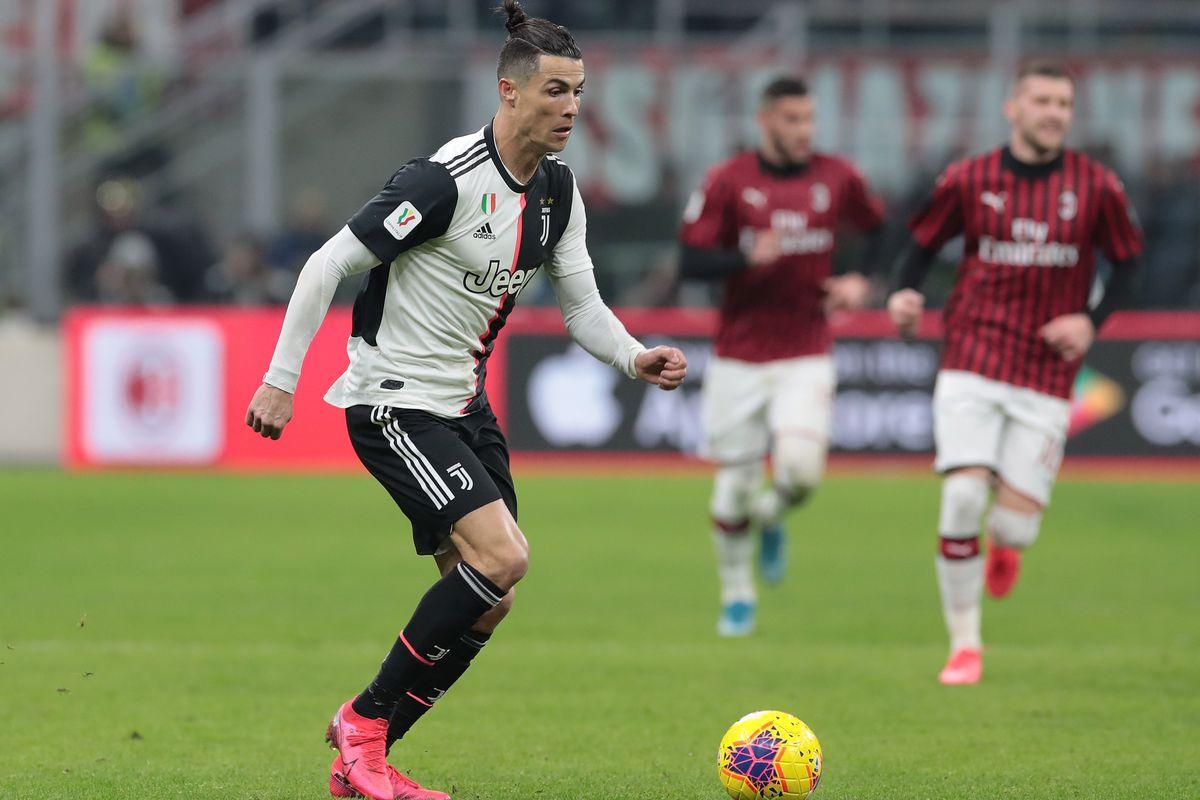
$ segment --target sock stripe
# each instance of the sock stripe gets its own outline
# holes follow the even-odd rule
[[[750,521],[749,517],[734,521],[726,521],[713,517],[712,520],[715,528],[721,533],[727,535],[737,535],[745,533],[749,530],[750,525]]]
[[[409,691],[410,692],[406,692],[407,696],[419,703],[427,708],[432,707],[432,703],[428,702]]]
[[[939,552],[942,557],[951,560],[964,560],[976,557],[980,554],[980,546],[979,537],[961,538],[942,536],[940,540]]]
[[[477,638],[467,633],[462,636],[461,638],[464,643],[476,650],[482,649],[485,645],[487,641],[487,638]]]
[[[498,596],[490,589],[479,580],[480,574],[464,562],[460,561],[457,566],[457,570],[469,587],[486,602],[491,606],[497,605],[502,598]]]
[[[403,631],[401,631],[399,635],[399,639],[409,651],[412,656],[425,666],[432,666],[434,662],[420,655],[408,641]]]

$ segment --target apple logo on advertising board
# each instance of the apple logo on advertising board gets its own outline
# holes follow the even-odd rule
[[[616,432],[622,420],[622,407],[614,395],[614,389],[621,375],[611,367],[598,361],[573,343],[565,353],[544,358],[531,371],[527,389],[529,406],[534,424],[548,443],[555,446],[598,446],[608,441]]]

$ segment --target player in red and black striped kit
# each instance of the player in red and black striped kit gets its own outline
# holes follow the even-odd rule
[[[780,581],[785,567],[784,511],[804,501],[823,475],[835,379],[827,311],[861,306],[870,287],[865,274],[875,265],[882,238],[883,207],[852,164],[835,156],[813,152],[814,106],[802,80],[784,77],[766,86],[757,118],[761,134],[759,150],[741,154],[713,167],[683,214],[681,272],[684,278],[722,281],[722,293],[714,356],[707,367],[704,385],[704,454],[718,463],[711,503],[722,597],[718,631],[723,635],[746,635],[753,629],[756,596],[751,564],[754,541],[749,529],[759,527],[759,563],[764,580]],[[831,258],[839,228],[847,225],[866,232],[862,271],[834,277]],[[771,484],[763,490],[763,461],[769,451],[773,470]]]
[[[917,289],[942,245],[962,234],[965,247],[953,291],[944,310],[944,349],[934,397],[936,469],[944,475],[939,529],[941,542],[936,568],[952,653],[939,678],[945,684],[976,683],[982,675],[980,606],[983,583],[994,598],[1007,595],[1016,580],[1021,551],[1034,543],[1061,459],[1069,420],[1069,400],[1076,373],[1101,324],[1128,292],[1142,245],[1142,235],[1119,178],[1110,170],[1085,155],[1062,147],[1073,113],[1074,83],[1064,68],[1051,62],[1032,62],[1020,70],[1004,111],[1012,126],[1009,146],[951,164],[938,179],[928,204],[909,221],[913,242],[902,262],[888,309],[901,332],[914,332],[922,314],[923,298]],[[1099,247],[1113,267],[1100,304],[1089,310],[1088,301],[1096,278],[1095,250]],[[987,518],[987,554],[981,557],[979,535],[991,487],[995,498]]]

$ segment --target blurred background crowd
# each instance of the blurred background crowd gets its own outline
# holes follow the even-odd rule
[[[483,124],[494,107],[494,54],[505,35],[487,0],[85,0],[63,2],[48,20],[35,0],[2,0],[0,15],[0,312],[54,319],[71,303],[149,306],[193,303],[284,304],[303,262],[403,162]],[[1025,54],[1065,55],[1080,70],[1075,145],[1098,155],[1122,174],[1145,228],[1148,248],[1136,302],[1142,308],[1200,308],[1200,50],[1200,5],[1182,0],[1073,0],[1061,3],[889,0],[641,0],[526,0],[526,8],[569,26],[583,46],[589,78],[581,131],[563,156],[576,171],[589,204],[589,238],[602,290],[613,306],[705,305],[710,288],[679,285],[674,237],[681,208],[708,165],[754,142],[751,116],[759,85],[784,71],[807,76],[819,103],[819,146],[855,159],[889,205],[892,253],[904,239],[904,220],[923,199],[936,173],[955,156],[1002,144],[1005,128],[998,106],[1012,64]],[[54,36],[53,61],[36,62],[37,36]],[[546,287],[529,290],[525,302],[552,302]],[[856,256],[853,245],[838,252],[847,264]],[[345,286],[338,300],[352,300],[355,286]]]

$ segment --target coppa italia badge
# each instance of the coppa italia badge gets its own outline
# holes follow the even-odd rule
[[[485,193],[482,195],[481,206],[481,211],[485,214],[492,214],[496,209],[496,193]]]

